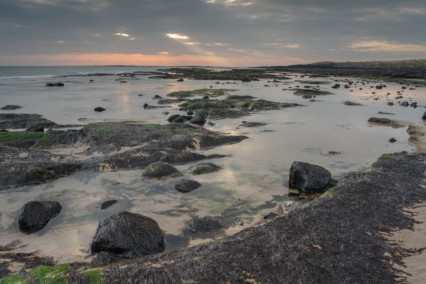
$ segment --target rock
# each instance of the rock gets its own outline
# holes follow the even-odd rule
[[[392,102],[388,102],[387,105],[392,106],[395,104]]]
[[[178,114],[173,114],[175,115],[171,115],[167,120],[168,122],[172,122],[177,118],[181,116]]]
[[[60,82],[49,82],[44,85],[47,87],[63,87],[64,85],[64,83]]]
[[[193,180],[181,179],[175,185],[175,189],[179,191],[179,192],[186,193],[190,192],[200,187],[202,185],[198,182]]]
[[[350,101],[347,101],[343,103],[346,105],[349,106],[362,106],[362,104]]]
[[[181,173],[174,167],[168,163],[159,161],[151,164],[147,167],[145,169],[142,175],[143,177],[150,178],[154,178],[173,177],[182,176],[183,174]]]
[[[197,164],[192,172],[192,174],[197,175],[205,174],[215,172],[219,170],[220,168],[220,167],[212,163],[199,163],[201,164]]]
[[[219,230],[223,228],[222,224],[219,221],[212,217],[206,216],[207,217],[197,218],[199,217],[194,217],[186,224],[188,229],[193,233],[204,232],[209,232]]]
[[[208,112],[204,111],[199,111],[201,112],[196,113],[190,121],[190,123],[200,125],[204,125],[206,123],[206,119],[208,115]]]
[[[210,121],[207,123],[209,126],[214,126],[216,124]]]
[[[417,102],[414,102],[410,104],[411,107],[416,108],[417,108]]]
[[[410,106],[408,105],[410,104],[406,101],[405,101],[401,103],[401,106],[406,107]]]
[[[397,141],[395,138],[390,138],[388,141],[391,143],[393,143]]]
[[[337,84],[335,84],[331,87],[335,89],[340,88],[341,85],[336,83]]]
[[[51,219],[55,217],[61,212],[62,206],[58,202],[54,201],[45,201],[41,202],[37,201],[32,201],[25,204],[22,209],[21,213],[18,218],[18,222],[20,230],[25,233],[29,234],[34,233],[44,228],[49,221]]]
[[[187,115],[192,116],[194,115],[194,112],[191,110],[187,112]]]
[[[103,210],[104,210],[110,207],[119,201],[115,200],[108,200],[110,201],[106,201],[101,204],[100,209]]]
[[[266,123],[258,122],[244,122],[239,126],[251,128],[252,127],[258,127],[267,125]]]
[[[45,126],[42,124],[35,124],[37,125],[33,125],[25,130],[27,132],[44,132],[44,130]]]
[[[152,98],[155,99],[161,99],[163,98],[159,95],[156,95]]]
[[[194,117],[190,116],[186,116],[182,115],[178,117],[173,120],[172,122],[183,123],[189,121]]]
[[[105,111],[105,108],[101,107],[97,107],[93,110],[97,112],[101,112]]]
[[[101,221],[99,223],[95,236],[91,245],[91,251],[92,255],[97,253],[104,252],[125,258],[135,258],[152,254],[158,253],[163,251],[165,247],[164,240],[164,235],[157,222],[150,218],[142,215],[128,212],[120,212]]]
[[[22,106],[14,105],[7,105],[3,107],[2,106],[1,110],[14,110],[22,108],[20,107]]]
[[[185,79],[181,78],[176,81],[178,82],[183,82],[184,80]]]
[[[422,120],[426,120],[426,110],[422,117]]]
[[[384,87],[380,85],[378,85],[374,88],[378,89],[382,89]]]
[[[298,189],[304,193],[323,193],[328,189],[336,185],[338,183],[331,178],[330,172],[324,168],[320,166],[302,162],[293,162],[290,171],[289,183],[289,187],[292,188]]]
[[[242,77],[241,82],[249,82],[252,81],[248,78],[243,78]]]

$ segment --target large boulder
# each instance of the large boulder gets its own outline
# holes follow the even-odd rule
[[[34,233],[44,228],[49,221],[60,213],[62,206],[58,202],[54,201],[32,201],[25,204],[22,208],[21,213],[18,218],[18,222],[20,230],[25,233],[29,234]]]
[[[331,176],[330,172],[324,168],[320,166],[302,162],[297,162],[297,161],[292,164],[290,171],[289,184],[289,188],[298,189],[304,193],[320,193],[324,192],[328,189],[336,185],[338,183]]]
[[[165,247],[164,240],[164,235],[162,231],[159,227],[156,221],[148,217],[133,213],[127,212],[121,212],[100,221],[93,241],[91,245],[91,252],[94,254],[102,252],[125,258],[135,258],[147,255],[158,253],[163,251]]]

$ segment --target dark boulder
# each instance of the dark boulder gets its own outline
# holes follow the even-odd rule
[[[44,85],[47,87],[63,87],[64,85],[64,83],[60,82],[49,82]]]
[[[105,108],[101,107],[97,107],[93,110],[97,112],[101,112],[105,111]]]
[[[101,210],[104,210],[110,207],[119,201],[115,200],[109,200],[104,202],[103,202],[100,207]]]
[[[302,162],[293,162],[290,171],[289,183],[289,187],[294,189],[298,189],[304,193],[320,193],[324,192],[328,189],[336,185],[338,183],[332,179],[330,172],[324,168],[320,166]]]
[[[190,123],[200,125],[204,125],[206,123],[206,119],[208,115],[208,112],[204,111],[199,111],[201,112],[196,113],[190,121]]]
[[[426,120],[426,110],[422,117],[423,120]]]
[[[391,143],[395,143],[397,140],[394,138],[390,138],[388,141]]]
[[[159,95],[156,95],[152,98],[155,99],[161,99],[163,98]]]
[[[173,114],[175,115],[171,115],[167,120],[168,122],[172,122],[177,118],[181,116],[178,114]]]
[[[62,206],[58,202],[54,201],[45,201],[41,202],[37,201],[32,201],[25,204],[22,209],[21,213],[18,218],[18,222],[20,230],[25,233],[29,234],[34,233],[44,228],[49,221],[51,219],[55,217],[61,212]]]
[[[266,123],[258,122],[244,122],[239,126],[251,128],[254,127],[258,127],[267,125]]]
[[[156,221],[148,217],[133,213],[127,212],[122,212],[106,218],[99,223],[95,236],[91,245],[91,252],[94,254],[102,252],[126,258],[135,258],[157,253],[164,251],[164,235],[162,231],[159,227]]]
[[[177,82],[183,82],[185,80],[182,78],[178,79],[177,78]]]
[[[145,169],[142,175],[147,178],[154,178],[173,177],[182,176],[182,172],[181,174],[176,168],[169,164],[170,163],[158,161],[151,164],[147,167]]]
[[[406,101],[405,101],[401,103],[401,106],[406,107],[410,106],[408,105],[410,104]]]
[[[193,180],[181,179],[175,185],[175,189],[179,191],[179,192],[186,193],[190,192],[200,187],[202,185],[198,182]]]

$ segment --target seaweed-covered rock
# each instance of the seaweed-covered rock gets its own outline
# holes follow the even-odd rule
[[[14,110],[19,109],[22,107],[18,105],[7,105],[3,107],[2,106],[1,110]]]
[[[147,178],[156,178],[173,177],[182,176],[182,172],[181,174],[176,168],[169,164],[170,163],[158,161],[151,164],[147,167],[145,169],[142,175]]]
[[[37,201],[32,201],[25,204],[22,209],[21,213],[18,218],[18,222],[20,230],[25,233],[29,234],[34,233],[44,228],[49,221],[49,220],[53,218],[59,214],[62,208],[58,202],[54,201],[45,201],[41,202]]]
[[[218,171],[220,168],[220,167],[212,163],[200,163],[195,166],[192,172],[194,175],[198,175],[210,173]]]
[[[165,246],[164,241],[164,235],[162,231],[155,220],[145,216],[128,212],[121,212],[100,221],[93,241],[91,245],[91,250],[92,254],[103,252],[125,258],[135,258],[156,253],[163,251]]]
[[[179,191],[179,192],[186,193],[190,192],[200,187],[202,185],[198,182],[193,180],[181,179],[175,185],[175,189]]]
[[[328,189],[336,185],[338,183],[332,179],[330,172],[324,168],[320,166],[302,162],[297,162],[297,161],[292,164],[290,171],[289,183],[289,187],[298,189],[304,193],[313,193],[324,192]]]
[[[196,113],[190,121],[190,123],[200,125],[204,125],[206,123],[206,119],[208,115],[208,112],[206,111],[201,111],[197,113]]]

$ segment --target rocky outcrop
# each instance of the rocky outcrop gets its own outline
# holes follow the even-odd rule
[[[95,236],[91,245],[91,254],[104,253],[124,258],[134,258],[149,255],[163,251],[165,247],[164,240],[164,235],[157,222],[150,218],[142,215],[128,212],[120,212],[101,221],[99,223]]]
[[[31,201],[24,205],[18,218],[18,222],[21,232],[29,234],[39,231],[45,227],[50,220],[55,217],[61,212],[62,206],[58,202],[54,201]]]
[[[304,193],[320,193],[324,192],[328,189],[336,185],[336,181],[332,179],[330,172],[324,168],[320,166],[302,162],[293,162],[290,170],[289,183],[289,187],[293,189],[298,189]]]

